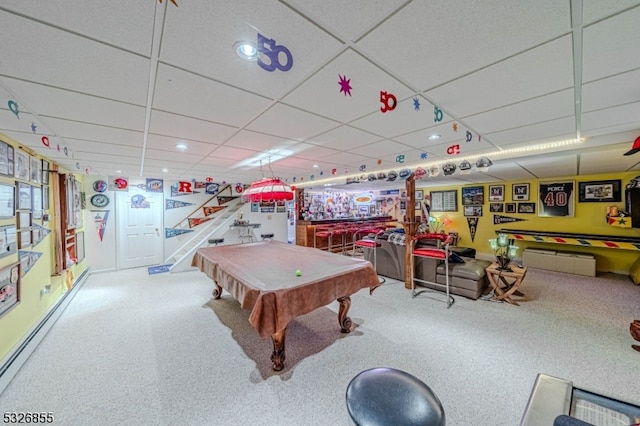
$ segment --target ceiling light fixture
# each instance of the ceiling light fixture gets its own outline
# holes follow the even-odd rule
[[[435,140],[440,138],[442,136],[438,134],[433,134],[428,137],[429,140]]]
[[[186,143],[184,143],[180,142],[182,143],[177,143],[175,146],[176,149],[180,151],[184,151],[187,150],[188,146]]]
[[[239,41],[234,43],[233,47],[237,55],[244,60],[253,61],[257,60],[258,56],[258,52],[257,48],[255,44],[247,41]]]
[[[293,200],[294,196],[292,188],[278,177],[269,177],[265,178],[263,173],[263,178],[260,180],[252,182],[249,188],[241,194],[244,202],[264,202],[288,200]],[[262,172],[262,162],[259,170]],[[270,171],[273,176],[270,166],[269,166]]]

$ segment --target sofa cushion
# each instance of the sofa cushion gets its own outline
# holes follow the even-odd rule
[[[460,278],[476,281],[486,276],[486,269],[491,263],[490,261],[475,259],[466,259],[464,263],[449,263],[449,275]],[[444,275],[445,273],[445,267],[444,263],[437,266],[437,274]]]

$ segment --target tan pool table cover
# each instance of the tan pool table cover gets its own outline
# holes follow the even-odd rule
[[[298,316],[303,315],[328,304],[342,297],[349,296],[363,288],[369,288],[371,293],[380,285],[377,275],[371,263],[364,260],[327,252],[317,249],[288,244],[276,241],[269,241],[246,244],[239,244],[200,248],[194,256],[192,263],[240,302],[241,308],[251,310],[249,321],[263,339],[278,331],[284,330],[289,322]],[[296,275],[297,270],[301,270],[301,276]]]

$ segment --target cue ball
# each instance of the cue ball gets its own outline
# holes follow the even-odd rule
[[[301,270],[296,270],[296,272],[295,272],[298,277],[302,275],[302,274]]]

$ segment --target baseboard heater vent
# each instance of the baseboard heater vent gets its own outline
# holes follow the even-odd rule
[[[88,274],[88,269],[85,269],[81,274],[74,282],[72,289],[62,294],[58,300],[41,320],[3,361],[0,365],[0,394],[3,392],[24,363],[39,344],[73,298],[84,282]]]

